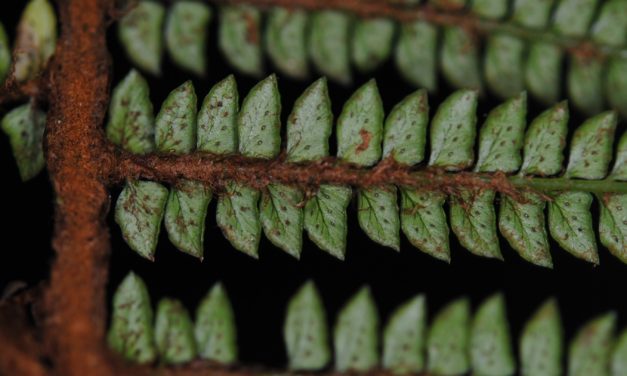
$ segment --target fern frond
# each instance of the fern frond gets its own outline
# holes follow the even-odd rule
[[[280,99],[276,78],[272,75],[259,83],[247,94],[239,111],[237,87],[232,75],[212,88],[196,116],[196,95],[189,81],[169,94],[154,122],[146,84],[134,70],[115,88],[106,132],[111,141],[128,151],[141,154],[151,151],[183,157],[195,151],[208,153],[212,165],[238,152],[225,175],[211,176],[200,174],[185,177],[169,168],[176,180],[169,190],[159,183],[130,179],[116,204],[116,219],[129,246],[143,256],[152,260],[163,216],[170,239],[180,250],[202,258],[205,218],[212,191],[201,183],[213,182],[218,197],[217,224],[234,247],[256,258],[262,230],[271,242],[296,258],[300,257],[303,228],[320,248],[337,257],[344,258],[347,227],[346,209],[351,195],[347,183],[356,187],[359,225],[374,242],[399,250],[401,229],[413,245],[439,259],[449,261],[448,228],[443,204],[449,200],[451,229],[466,249],[480,256],[502,259],[496,225],[510,245],[527,261],[546,267],[552,266],[543,208],[548,205],[548,227],[553,238],[568,252],[595,265],[599,262],[590,206],[596,193],[601,210],[599,232],[602,243],[618,258],[627,262],[627,226],[622,210],[627,191],[625,171],[627,136],[622,136],[611,173],[612,149],[617,119],[614,113],[608,111],[587,120],[574,132],[567,167],[563,169],[569,108],[563,101],[534,119],[526,130],[526,95],[522,93],[492,110],[477,133],[477,91],[462,90],[452,94],[439,106],[430,122],[427,95],[421,90],[405,98],[385,117],[375,80],[365,84],[346,102],[337,121],[337,160],[329,159],[328,139],[332,131],[332,116],[325,79],[314,82],[297,101],[287,121],[286,157],[277,161],[280,151]],[[283,173],[264,173],[249,165],[253,160],[259,168],[280,164]],[[495,209],[496,193],[500,193],[499,216]],[[325,166],[340,166],[325,176]],[[242,176],[246,165],[254,175]],[[430,140],[428,159],[427,154],[427,127]]]
[[[370,73],[392,56],[400,73],[410,83],[433,91],[437,89],[438,70],[454,87],[481,90],[485,87],[498,96],[509,99],[525,89],[546,105],[560,99],[562,83],[566,80],[568,95],[575,107],[591,115],[609,106],[627,117],[627,3],[623,0],[599,1],[559,0],[430,1],[426,4],[402,5],[381,3],[365,4],[359,9],[339,1],[314,2],[302,1],[293,2],[257,0],[244,5],[224,4],[219,6],[218,43],[226,59],[240,72],[259,77],[264,71],[263,56],[265,52],[277,70],[291,77],[303,78],[308,75],[310,63],[322,74],[339,83],[351,83],[353,65],[359,72]],[[157,73],[162,49],[160,26],[165,7],[148,1],[141,1],[136,10],[131,11],[119,27],[122,42],[134,63],[150,72]],[[191,26],[174,36],[166,29],[167,48],[177,64],[191,72],[202,73],[206,58],[200,54],[206,42],[209,6],[183,1],[167,10],[169,24],[196,25],[195,32],[191,32]],[[178,9],[187,7],[204,9],[184,15]]]
[[[332,341],[323,301],[313,282],[308,280],[287,303],[283,332],[289,370],[296,372],[325,370],[331,367],[337,372],[366,372],[381,368],[396,374],[416,374],[459,375],[463,374],[500,375],[549,376],[566,374],[571,375],[624,375],[627,350],[627,330],[616,335],[617,315],[611,312],[599,316],[583,325],[566,348],[558,304],[555,299],[547,299],[528,320],[519,334],[518,356],[515,355],[504,295],[497,293],[482,301],[473,313],[469,299],[462,297],[448,304],[429,320],[426,296],[420,294],[397,307],[390,315],[383,326],[379,326],[379,314],[373,295],[367,286],[355,293],[338,313],[334,323]],[[143,363],[156,357],[165,364],[180,364],[196,358],[209,359],[226,365],[237,361],[236,328],[231,305],[222,284],[217,284],[202,302],[195,318],[196,337],[194,341],[192,324],[185,310],[178,301],[170,299],[160,301],[154,329],[151,324],[152,309],[144,283],[132,271],[115,292],[109,339],[110,346],[132,362]],[[212,356],[207,356],[206,349],[211,349]],[[162,342],[166,334],[168,341]]]

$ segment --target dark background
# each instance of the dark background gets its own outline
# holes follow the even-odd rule
[[[621,328],[627,325],[627,267],[599,244],[601,265],[596,267],[574,258],[551,241],[555,270],[539,268],[524,261],[500,237],[505,263],[474,256],[462,248],[451,232],[452,263],[448,265],[422,253],[403,239],[400,253],[375,244],[358,227],[354,202],[349,209],[348,247],[346,260],[342,262],[320,250],[304,235],[304,248],[299,262],[262,238],[259,260],[255,260],[233,249],[217,227],[215,220],[215,200],[210,204],[205,237],[205,258],[203,262],[174,249],[163,230],[154,262],[150,262],[133,253],[124,242],[110,213],[112,249],[108,300],[117,285],[130,270],[137,272],[147,283],[154,305],[161,296],[177,297],[193,312],[198,302],[216,281],[224,282],[234,306],[239,334],[240,358],[244,362],[280,367],[286,362],[281,333],[285,307],[289,298],[305,280],[314,279],[327,306],[328,320],[332,323],[343,302],[361,286],[367,283],[372,288],[383,323],[396,306],[418,293],[426,293],[431,317],[446,303],[459,296],[469,296],[475,307],[486,297],[498,291],[505,293],[512,330],[516,339],[527,317],[548,297],[556,296],[560,303],[567,338],[572,338],[577,328],[596,315],[613,308],[618,312]],[[53,222],[53,198],[46,174],[26,183],[20,182],[7,137],[0,139],[0,161],[3,173],[3,236],[0,254],[0,292],[10,281],[21,280],[33,285],[47,276],[53,256],[50,244]],[[250,78],[232,71],[216,47],[216,23],[214,17],[210,32],[208,77],[193,80],[200,103],[212,85],[231,73],[236,73],[241,99],[260,78]],[[372,74],[377,80],[386,111],[415,89],[401,79],[392,61],[388,62]],[[147,75],[156,112],[168,92],[192,76],[174,66],[165,56],[162,79]],[[307,82],[294,81],[280,75],[279,85],[283,100],[283,121],[287,116],[294,101],[316,76],[315,72]],[[118,43],[114,27],[108,35],[113,64],[113,85],[121,79],[131,67]],[[338,115],[343,104],[353,91],[371,77],[355,74],[352,86],[345,87],[329,82],[334,114]],[[3,8],[2,21],[13,39],[19,9]],[[479,124],[499,101],[488,95],[480,103]],[[535,117],[543,108],[531,99],[528,119]],[[430,95],[432,113],[444,96]],[[573,111],[571,132],[584,118]],[[440,93],[449,93],[453,90],[441,80]],[[598,209],[596,202],[593,211],[596,229],[598,225]],[[266,61],[267,73],[274,71],[270,62]],[[115,201],[119,188],[111,193]],[[10,108],[0,108],[1,115]]]

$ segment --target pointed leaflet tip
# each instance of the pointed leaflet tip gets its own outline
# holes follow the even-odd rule
[[[156,75],[160,75],[161,65],[161,60],[163,52],[163,38],[162,27],[165,14],[165,7],[161,4],[157,2],[143,0],[138,2],[136,6],[128,11],[120,20],[118,24],[118,36],[127,55],[133,63],[143,70]]]
[[[616,323],[616,315],[613,311],[589,321],[583,328],[582,328],[571,342],[569,349],[568,376],[575,376],[607,375],[609,368],[609,364],[611,353],[614,343],[614,334]]]
[[[254,258],[258,258],[258,250],[261,234],[261,224],[259,218],[259,208],[258,203],[260,194],[257,190],[238,184],[230,182],[225,188],[225,193],[219,196],[216,214],[216,221],[223,234],[229,241],[234,248]]]
[[[379,361],[378,348],[379,339],[378,334],[379,319],[376,307],[369,287],[365,286],[357,292],[344,306],[338,315],[334,331],[335,369],[340,372],[352,370],[361,372],[373,369]]]
[[[400,251],[400,236],[399,232],[400,226],[399,213],[397,201],[396,186],[391,185],[387,186],[377,187],[358,190],[358,221],[360,226],[367,235],[374,241],[384,246]]]
[[[479,375],[513,375],[516,369],[515,360],[513,355],[504,297],[501,293],[492,296],[485,300],[480,306],[476,313],[472,323],[470,346],[472,369]]]
[[[578,178],[594,180],[604,178],[607,174],[609,164],[612,158],[612,148],[614,140],[614,135],[617,123],[617,114],[613,111],[608,111],[588,119],[579,128],[575,130],[571,144],[568,166],[564,177],[573,178]]]
[[[236,326],[232,307],[225,289],[222,284],[218,281],[203,299],[197,308],[196,315],[195,327],[194,331],[199,355],[202,359],[207,359],[216,361],[222,364],[231,364],[237,361],[238,354]]]
[[[155,360],[157,356],[152,325],[153,315],[148,292],[144,283],[132,270],[124,279],[114,293],[110,327],[107,336],[108,345],[125,358],[141,364],[149,363]]]
[[[548,176],[558,174],[562,169],[562,164],[564,157],[563,151],[566,144],[566,138],[568,130],[568,123],[569,117],[568,102],[563,101],[542,113],[532,121],[526,133],[524,143],[524,157],[520,173],[522,175],[531,175]]]
[[[415,297],[398,308],[392,313],[384,330],[383,359],[383,367],[395,373],[403,374],[406,373],[417,373],[423,370],[426,362],[425,361],[424,353],[426,338],[427,313],[426,298],[422,294]]]
[[[339,259],[343,261],[346,249],[347,227],[347,215],[346,211],[351,199],[352,191],[350,187],[345,186],[321,185],[315,195],[307,201],[304,211],[304,226],[308,233],[310,239],[321,249]]]
[[[443,101],[437,110],[431,122],[431,153],[429,161],[429,166],[443,167],[449,171],[457,171],[470,167],[474,160],[474,147],[476,131],[476,111],[479,93],[475,90],[458,90]]]
[[[275,157],[279,154],[281,141],[280,136],[280,125],[281,105],[276,76],[273,74],[255,85],[244,99],[237,120],[239,140],[239,152],[243,155],[247,157],[270,159]]]
[[[192,1],[178,1],[173,4],[168,11],[168,15],[165,30],[165,41],[170,55],[176,64],[185,69],[200,76],[204,76],[206,71],[206,45],[208,30],[208,25],[211,19],[212,11],[210,7],[206,4]]]
[[[54,52],[56,46],[57,32],[57,18],[53,7],[48,0],[30,0],[26,6],[21,16],[18,27],[18,32],[14,49],[15,53],[13,71],[14,76],[17,81],[25,81],[36,77],[47,64]]]
[[[236,122],[239,109],[239,96],[235,77],[231,74],[221,81],[214,85],[204,99],[197,117],[197,150],[217,154],[231,154],[237,152],[238,145],[237,124]]]
[[[168,196],[168,189],[157,183],[146,181],[128,181],[120,194],[116,203],[115,212],[115,221],[120,227],[123,237],[131,249],[147,259],[153,260],[165,207]]]
[[[370,72],[378,67],[387,59],[391,52],[393,44],[393,39],[396,27],[396,22],[391,19],[385,18],[373,18],[367,19],[366,18],[355,21],[352,38],[351,52],[353,61],[358,70],[365,73]]]
[[[148,83],[137,70],[131,69],[127,75],[114,88],[109,108],[109,118],[106,127],[106,134],[108,139],[125,150],[135,154],[147,154],[155,149],[154,132],[154,123],[153,106],[151,101]]]
[[[544,303],[533,315],[527,322],[521,335],[519,348],[520,354],[521,376],[551,376],[562,375],[563,334],[559,308],[556,300],[552,298]]]
[[[259,208],[260,214],[260,219],[265,235],[273,244],[299,260],[302,247],[303,217],[303,211],[301,207],[303,200],[303,193],[297,188],[286,185],[278,184],[269,184],[263,192]]]
[[[385,124],[383,140],[383,158],[392,157],[396,162],[407,165],[414,165],[419,163],[424,159],[426,139],[426,133],[429,120],[429,109],[427,93],[426,89],[421,89],[414,92],[406,97],[393,108],[387,117]]]
[[[267,23],[264,34],[265,45],[268,56],[279,70],[285,74],[294,78],[306,78],[309,70],[308,65],[308,55],[306,39],[309,13],[301,9],[289,9],[281,7],[274,7],[269,12],[267,19]]]
[[[338,157],[344,161],[362,166],[372,166],[380,160],[382,151],[381,147],[384,111],[382,102],[375,79],[371,79],[365,84],[358,88],[344,105],[337,122],[337,135]]]
[[[192,322],[187,311],[178,300],[164,298],[158,303],[155,324],[155,341],[160,354],[160,360],[166,364],[180,364],[188,362],[195,358],[196,354],[196,348]]]
[[[45,167],[45,161],[43,149],[43,142],[46,120],[46,114],[35,107],[34,103],[28,103],[15,108],[8,113],[0,120],[0,127],[9,137],[12,151],[15,158],[20,176],[23,182],[31,179],[38,175]]]
[[[593,201],[593,196],[587,192],[567,191],[557,194],[549,203],[548,220],[550,232],[552,236],[562,248],[576,257],[584,260],[593,264],[599,264],[599,259],[590,208]]]
[[[325,10],[314,12],[310,18],[310,27],[307,42],[309,49],[309,55],[313,64],[319,72],[335,81],[346,85],[351,82],[350,54],[349,44],[352,21],[351,15],[343,12],[331,10]]]
[[[437,88],[437,80],[438,30],[437,26],[425,21],[417,20],[411,22],[405,22],[400,25],[400,34],[396,43],[394,59],[397,67],[402,76],[408,81],[418,87],[423,87],[430,91],[435,91]]]
[[[522,92],[517,96],[496,107],[489,113],[487,118],[480,130],[479,139],[479,151],[475,167],[475,171],[482,172],[493,172],[497,171],[510,172],[514,172],[518,170],[522,161],[521,154],[521,149],[523,145],[523,138],[526,125],[527,101],[527,97],[526,92]]]
[[[156,118],[156,126],[155,133],[156,147],[159,152],[175,154],[180,155],[189,153],[195,149],[196,145],[196,112],[197,100],[195,91],[192,82],[188,80],[170,92],[168,96],[163,103],[159,112]]]
[[[328,364],[331,358],[331,353],[329,345],[328,332],[324,307],[314,283],[310,280],[305,283],[291,299],[288,304],[285,322],[283,331],[289,363],[289,368],[293,370],[308,370],[313,371],[322,369]]]
[[[333,120],[333,115],[331,111],[331,104],[328,92],[327,81],[325,77],[322,77],[309,86],[296,101],[290,114],[287,121],[287,158],[289,162],[313,161],[329,155],[329,149],[328,140],[332,132]]]
[[[467,298],[461,298],[450,303],[436,314],[429,329],[427,342],[428,368],[429,372],[436,374],[449,375],[454,375],[465,374],[470,368],[468,350],[470,330],[470,304]]]
[[[261,75],[263,70],[263,62],[262,58],[260,33],[261,13],[257,8],[246,5],[224,5],[219,7],[218,26],[218,41],[220,49],[230,64],[238,70],[246,74],[257,77]]]

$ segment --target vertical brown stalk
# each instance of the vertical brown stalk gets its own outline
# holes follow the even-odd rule
[[[108,193],[100,171],[106,166],[101,152],[104,148],[101,128],[108,99],[110,60],[106,47],[106,10],[110,8],[106,0],[59,0],[61,33],[51,70],[50,108],[46,136],[47,163],[55,194],[55,233],[53,242],[56,258],[51,272],[50,285],[45,301],[47,315],[44,335],[57,375],[104,375],[113,374],[104,346],[106,320],[105,293],[110,248],[108,231],[105,220],[109,205]]]

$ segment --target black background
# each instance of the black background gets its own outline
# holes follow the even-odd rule
[[[198,302],[216,281],[224,282],[234,306],[239,334],[240,357],[243,362],[280,367],[286,363],[281,334],[285,306],[289,298],[305,280],[314,279],[327,307],[329,322],[333,321],[342,304],[363,284],[370,285],[378,305],[382,323],[397,305],[419,293],[427,293],[430,317],[453,298],[465,295],[470,297],[475,307],[487,296],[500,291],[505,293],[512,330],[516,338],[529,315],[548,297],[556,296],[560,303],[567,338],[572,338],[577,328],[596,315],[613,308],[618,312],[621,328],[627,324],[627,267],[600,245],[600,266],[596,267],[572,257],[551,240],[555,268],[551,271],[524,262],[500,237],[505,263],[474,256],[462,248],[451,233],[452,261],[450,265],[436,260],[414,248],[403,237],[400,254],[375,244],[358,227],[354,202],[349,208],[348,246],[346,260],[342,262],[321,251],[304,235],[304,245],[300,262],[261,239],[260,260],[255,260],[233,249],[215,224],[215,199],[209,208],[205,238],[205,260],[201,262],[176,250],[162,230],[155,262],[150,262],[133,253],[123,241],[117,226],[109,214],[112,245],[110,276],[107,299],[111,298],[114,288],[131,269],[136,272],[147,282],[154,304],[163,296],[177,297],[193,312]],[[11,281],[22,280],[31,285],[47,277],[53,255],[50,244],[53,222],[53,198],[48,178],[45,174],[27,183],[20,182],[7,137],[0,138],[0,161],[3,173],[3,228],[0,255],[0,291]],[[344,87],[330,82],[329,88],[335,116],[354,89],[374,76],[377,80],[386,111],[415,89],[403,81],[390,60],[371,75],[355,75],[352,86]],[[231,73],[236,73],[241,99],[259,79],[240,75],[227,65],[216,45],[216,23],[214,18],[210,29],[209,68],[207,78],[193,80],[200,103],[212,85]],[[149,80],[155,112],[170,91],[192,76],[173,66],[166,55],[161,79],[144,74]],[[282,97],[284,122],[294,101],[317,76],[314,72],[308,81],[293,81],[279,74],[279,85]],[[113,61],[113,86],[127,73],[131,66],[117,42],[115,29],[111,28],[108,39]],[[13,40],[18,11],[4,7],[0,18]],[[481,100],[478,124],[499,101],[489,95]],[[430,95],[431,113],[451,89],[441,79],[440,94]],[[531,99],[528,120],[539,114],[542,108]],[[584,118],[573,112],[570,131]],[[595,229],[598,225],[598,208],[596,202],[593,210]],[[270,63],[266,61],[267,73],[274,71]],[[112,199],[117,197],[119,187],[112,191]]]

